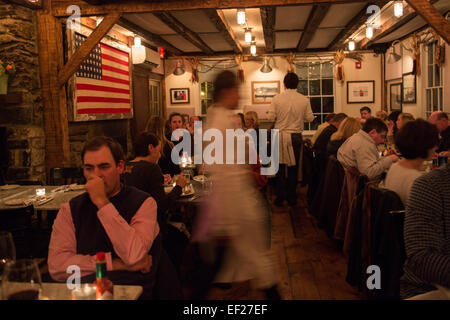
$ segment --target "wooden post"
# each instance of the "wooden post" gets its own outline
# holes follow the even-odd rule
[[[44,105],[44,109],[46,166],[47,177],[49,177],[50,169],[54,167],[62,167],[70,165],[70,151],[68,133],[68,126],[66,96],[66,91],[65,86],[61,87],[58,84],[58,71],[62,68],[64,60],[63,54],[62,25],[52,14],[50,1],[46,1],[44,5],[44,9],[37,11],[38,42],[41,88]]]

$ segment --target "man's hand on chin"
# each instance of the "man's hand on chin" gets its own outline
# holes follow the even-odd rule
[[[95,175],[92,175],[87,178],[87,182],[85,186],[85,188],[89,195],[91,200],[97,207],[99,209],[106,205],[110,202],[106,194],[104,182],[101,178]]]

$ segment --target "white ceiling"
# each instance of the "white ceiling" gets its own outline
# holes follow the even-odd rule
[[[277,7],[275,17],[275,30],[285,30],[304,29],[307,20],[311,10],[313,6],[286,6],[284,7]]]

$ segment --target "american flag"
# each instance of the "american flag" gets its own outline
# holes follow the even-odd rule
[[[77,114],[126,113],[131,113],[130,81],[129,74],[129,57],[128,53],[117,49],[102,43],[100,43],[94,48],[89,56],[81,65],[77,71],[76,76],[76,92],[75,96],[77,108]],[[75,32],[75,47],[78,48],[85,41],[86,37]]]

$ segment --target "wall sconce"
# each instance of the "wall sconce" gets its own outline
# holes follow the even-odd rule
[[[244,28],[245,30],[245,34],[244,32],[245,38],[245,42],[250,44],[252,40],[252,37],[251,28]]]
[[[403,5],[402,1],[396,1],[394,4],[394,15],[398,18],[400,18],[403,14]]]
[[[264,59],[264,63],[261,69],[259,70],[263,73],[269,73],[273,70],[272,69],[269,64],[269,58],[265,57]]]
[[[355,49],[355,42],[352,40],[348,42],[348,47],[349,51],[354,51]]]
[[[246,22],[246,16],[245,9],[238,9],[237,12],[237,23],[240,25],[244,25]]]
[[[139,64],[144,63],[146,56],[145,47],[141,45],[141,40],[139,37],[135,37],[134,40],[134,44],[132,47],[132,60],[133,64]]]
[[[412,49],[410,49],[404,46],[405,45],[398,40],[395,40],[391,45],[390,49],[389,47],[389,52],[388,56],[387,61],[388,64],[392,64],[398,61],[402,58],[402,50],[400,55],[395,52],[395,45],[399,43],[400,45],[400,50],[404,49],[410,52],[412,52]]]
[[[177,65],[173,73],[174,75],[178,76],[184,74],[185,72],[184,66],[181,60],[180,59],[177,61]]]

